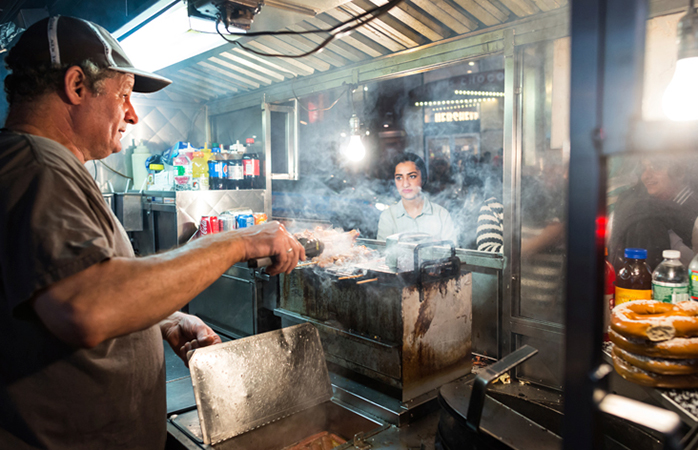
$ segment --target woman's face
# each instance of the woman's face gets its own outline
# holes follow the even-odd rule
[[[679,174],[669,173],[669,166],[656,162],[643,159],[642,163],[643,171],[640,178],[649,195],[658,199],[667,200],[671,199],[677,194],[680,189],[681,185]]]
[[[396,165],[395,170],[394,178],[396,186],[403,200],[411,200],[416,198],[421,194],[422,180],[422,176],[420,171],[417,167],[415,163],[411,161],[407,161]]]

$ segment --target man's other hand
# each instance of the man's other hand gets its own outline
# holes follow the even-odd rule
[[[163,338],[167,341],[173,350],[183,361],[188,368],[187,352],[198,348],[220,343],[222,342],[219,336],[197,316],[176,312],[171,315],[159,323]]]

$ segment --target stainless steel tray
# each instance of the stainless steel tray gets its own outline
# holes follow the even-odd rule
[[[332,391],[324,355],[317,329],[309,324],[303,324],[196,350],[189,362],[202,437],[205,444],[215,444],[324,402],[330,400]]]

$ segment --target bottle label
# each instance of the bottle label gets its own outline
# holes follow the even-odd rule
[[[260,174],[259,163],[259,159],[249,159],[243,160],[244,168],[244,176],[259,176]]]
[[[617,287],[615,289],[615,304],[617,305],[631,301],[638,300],[652,300],[652,289],[644,290],[628,289]]]
[[[689,275],[690,283],[690,296],[692,300],[698,301],[698,271],[692,270],[691,270]]]
[[[228,167],[228,179],[233,180],[242,180],[244,176],[243,172],[243,168],[242,165],[231,165],[229,166]]]
[[[680,302],[689,300],[688,285],[687,283],[678,283],[656,282],[656,281],[652,283],[653,300],[675,304]]]

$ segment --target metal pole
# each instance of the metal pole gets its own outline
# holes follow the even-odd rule
[[[603,55],[605,0],[572,1],[571,8],[571,68],[570,141],[568,223],[568,264],[567,269],[565,367],[564,386],[565,394],[563,436],[565,449],[582,449],[589,450],[601,448],[601,436],[596,405],[593,399],[595,383],[589,376],[601,360],[603,277],[599,276],[603,255],[603,243],[597,239],[597,217],[605,217],[605,193],[602,189],[603,177],[599,154],[602,134],[601,100],[603,95]]]

